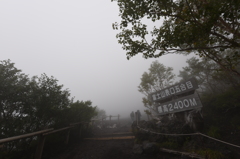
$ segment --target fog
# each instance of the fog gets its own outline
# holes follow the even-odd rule
[[[44,0],[40,1],[24,0],[10,0],[12,1],[2,0],[0,3],[0,18],[1,22],[0,29],[0,44],[1,60],[5,60],[10,59],[18,69],[21,69],[23,73],[27,74],[31,77],[35,75],[40,76],[43,72],[49,76],[53,76],[59,80],[59,84],[63,84],[65,89],[69,89],[72,97],[76,100],[91,100],[93,105],[105,110],[108,115],[115,115],[119,114],[122,117],[129,117],[130,112],[140,110],[143,114],[144,107],[141,101],[143,96],[138,90],[137,86],[139,85],[142,74],[147,71],[153,61],[157,60],[166,66],[174,68],[174,73],[177,74],[182,67],[185,66],[186,56],[178,55],[167,55],[157,59],[143,59],[141,55],[136,56],[127,61],[125,53],[117,42],[116,35],[116,31],[112,29],[112,23],[120,21],[117,4],[108,0],[97,0],[85,1],[73,0],[69,1],[63,0]]]

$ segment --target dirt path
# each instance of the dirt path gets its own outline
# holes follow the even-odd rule
[[[175,157],[171,155],[163,153],[151,154],[153,155],[147,154],[143,154],[139,155],[132,152],[132,150],[134,143],[134,138],[129,137],[130,136],[134,137],[131,133],[131,129],[130,125],[126,125],[119,128],[107,129],[99,129],[94,131],[94,134],[93,138],[101,139],[106,138],[108,138],[108,140],[83,140],[76,144],[68,148],[62,153],[51,159],[173,159],[178,158],[180,157]],[[123,137],[128,135],[128,139],[113,139],[117,137],[123,138]]]
[[[97,141],[91,140],[86,140],[82,142],[71,150],[69,149],[67,153],[62,154],[56,157],[58,158],[55,159],[174,159],[173,156],[171,156],[167,154],[160,154],[160,153],[152,155],[148,154],[143,154],[139,155],[135,154],[132,153],[133,141],[134,140],[101,140]],[[176,159],[180,157],[175,157],[175,159]]]

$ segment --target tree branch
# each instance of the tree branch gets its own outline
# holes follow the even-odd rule
[[[233,45],[230,47],[240,47],[240,44],[234,41],[229,39],[222,35],[218,33],[210,31],[211,34],[221,38],[231,44]]]

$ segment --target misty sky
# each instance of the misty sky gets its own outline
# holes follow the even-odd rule
[[[49,76],[53,76],[59,80],[59,84],[63,84],[64,88],[68,88],[75,100],[91,100],[93,105],[105,110],[108,115],[115,115],[128,116],[132,110],[136,111],[138,109],[142,111],[144,107],[141,101],[143,95],[138,92],[138,87],[142,74],[149,68],[152,61],[157,60],[165,65],[174,68],[174,73],[178,74],[179,70],[185,65],[186,56],[174,55],[167,55],[158,59],[144,59],[139,55],[127,60],[125,53],[115,37],[117,32],[112,29],[112,23],[120,21],[117,3],[110,0],[92,0],[88,1],[72,0],[43,0],[39,1],[27,0],[0,0],[0,60],[5,60],[10,59],[18,69],[21,69],[23,73],[27,74],[31,77],[35,75],[40,76],[43,72]]]

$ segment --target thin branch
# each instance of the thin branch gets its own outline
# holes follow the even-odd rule
[[[232,46],[236,47],[240,47],[240,44],[232,40],[231,40],[224,36],[218,33],[210,31],[212,32],[209,32],[213,35],[217,35],[215,36],[219,37],[228,42],[231,44],[232,44]]]
[[[185,51],[200,50],[209,50],[219,48],[231,48],[231,46],[221,45],[217,45],[219,46],[215,46],[201,47],[191,47],[183,49],[172,48],[170,49],[159,49],[158,47],[158,50],[165,51]]]
[[[221,17],[219,18],[220,24],[223,24],[221,25],[225,27],[227,31],[231,32],[233,34],[238,36],[236,37],[240,37],[240,33],[237,32],[237,30],[235,30],[232,28],[230,28],[232,27],[228,25],[230,24],[227,24]],[[236,34],[234,34],[234,33],[235,33]]]
[[[189,4],[188,0],[186,0],[186,3],[189,9],[191,14],[192,14],[193,19],[197,22],[198,22],[195,17],[193,12],[192,11],[192,10]]]

